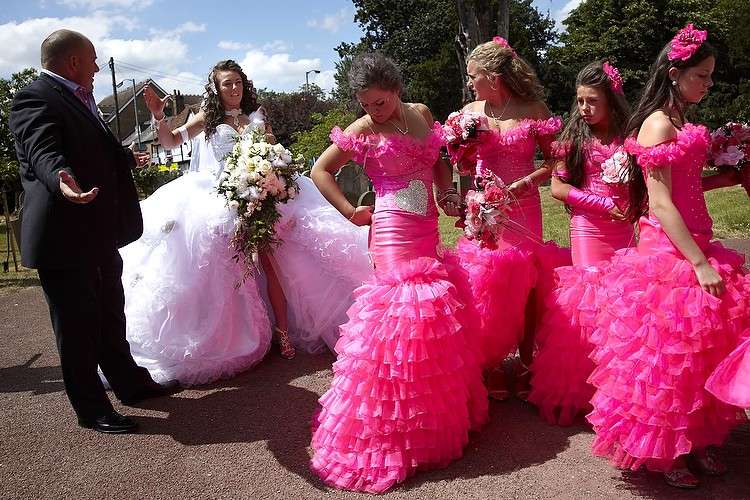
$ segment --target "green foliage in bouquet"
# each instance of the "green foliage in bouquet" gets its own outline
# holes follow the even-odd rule
[[[297,195],[298,189],[296,179],[304,167],[304,158],[299,155],[294,158],[290,151],[279,144],[272,145],[267,142],[263,133],[254,132],[240,137],[226,160],[225,168],[219,180],[217,192],[226,198],[228,207],[238,213],[237,226],[231,244],[235,252],[235,260],[244,263],[245,272],[243,280],[249,276],[254,269],[253,255],[277,244],[279,240],[276,234],[275,227],[281,216],[277,208],[278,203],[285,203]]]

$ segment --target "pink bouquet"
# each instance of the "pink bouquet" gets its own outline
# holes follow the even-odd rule
[[[477,146],[481,142],[480,133],[489,130],[489,125],[485,115],[479,113],[462,111],[451,113],[443,126],[444,138],[451,161],[457,168],[460,175],[474,175],[476,164]]]
[[[508,212],[513,201],[512,197],[503,181],[489,170],[483,170],[477,180],[478,190],[469,190],[465,197],[466,209],[464,224],[464,233],[468,239],[477,241],[481,247],[493,249],[497,248],[497,242],[506,224]]]
[[[748,179],[747,170],[750,166],[750,125],[741,123],[730,122],[716,129],[711,135],[711,159],[714,166],[721,168],[731,168],[736,169],[742,173],[741,177],[743,186],[750,197],[750,180]]]

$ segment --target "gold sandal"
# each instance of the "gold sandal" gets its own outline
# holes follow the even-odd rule
[[[698,487],[700,483],[697,477],[687,468],[679,468],[663,473],[663,476],[667,484],[674,487],[684,489],[694,489]]]

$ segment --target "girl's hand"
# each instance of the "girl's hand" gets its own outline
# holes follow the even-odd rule
[[[439,205],[447,216],[457,217],[461,215],[461,197],[456,193],[452,193],[446,195],[439,200]]]
[[[723,280],[717,271],[712,267],[708,261],[705,260],[694,267],[694,270],[699,283],[704,290],[717,298],[725,292],[725,285]]]
[[[610,217],[614,220],[617,220],[622,221],[627,219],[627,216],[616,206],[610,210],[609,213]]]
[[[366,205],[356,207],[353,212],[349,219],[354,225],[361,226],[370,225],[372,221],[372,214],[374,207]]]

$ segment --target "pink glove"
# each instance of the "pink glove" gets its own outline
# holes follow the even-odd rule
[[[612,198],[601,196],[578,189],[574,187],[571,187],[566,198],[566,203],[571,206],[577,208],[587,210],[604,215],[609,215],[611,210],[616,206]]]

